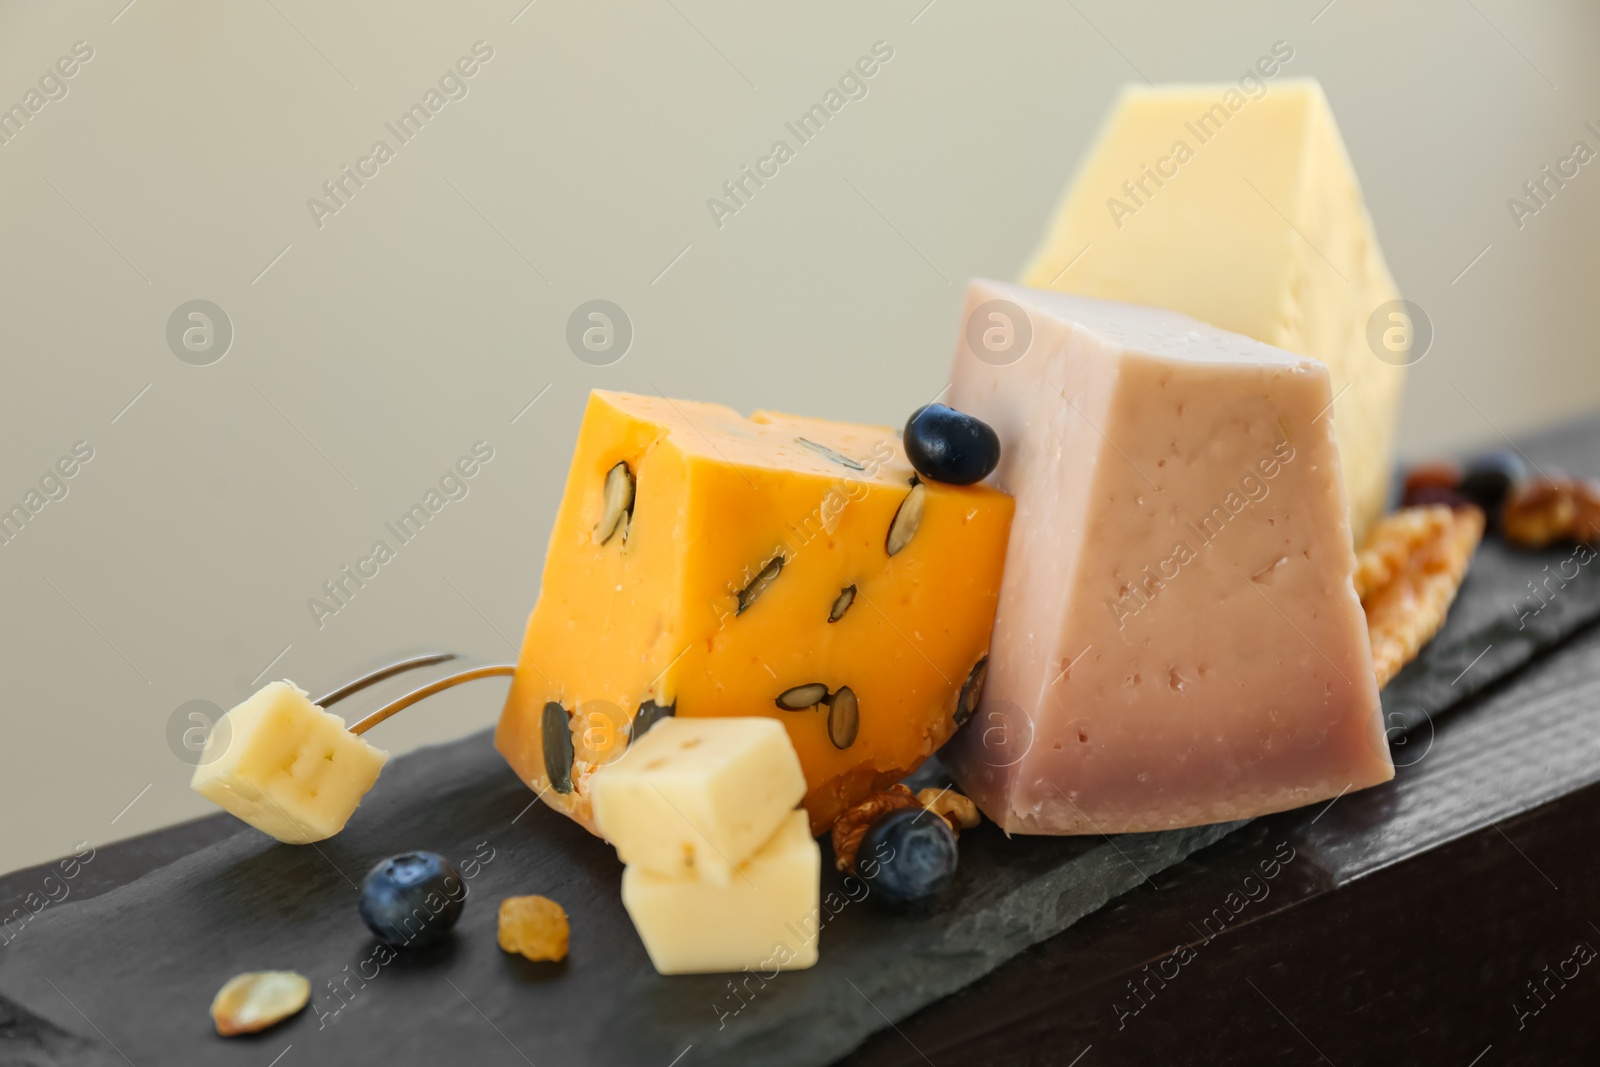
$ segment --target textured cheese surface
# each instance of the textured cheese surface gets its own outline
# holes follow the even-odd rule
[[[347,730],[343,719],[312,704],[305,693],[287,681],[271,682],[233,709],[213,728],[191,782],[192,788],[240,819],[284,843],[301,844],[326,839],[341,831],[365,794],[372,788],[388,756]]]
[[[820,848],[811,835],[805,812],[788,815],[776,834],[721,887],[691,878],[667,878],[631,865],[623,871],[622,899],[657,971],[663,974],[736,972],[747,968],[762,973],[809,968],[817,961],[820,930]]]
[[[1127,89],[1067,193],[1050,230],[1022,278],[1028,285],[1171,309],[1328,364],[1338,401],[1333,416],[1357,540],[1384,509],[1390,480],[1393,438],[1405,368],[1378,359],[1368,344],[1367,323],[1375,309],[1399,296],[1381,253],[1349,159],[1320,86],[1310,78],[1267,81],[1255,99],[1226,84]]]
[[[684,717],[766,716],[786,727],[807,779],[806,806],[819,833],[846,807],[907,774],[951,736],[959,689],[988,650],[1013,502],[991,486],[926,485],[915,491],[896,430],[760,412],[746,419],[722,405],[595,391],[589,399],[510,694],[496,733],[496,746],[522,778],[548,802],[594,830],[589,783],[595,771],[626,749],[639,711],[649,703]],[[635,502],[625,533],[597,543],[607,476],[623,462],[636,478]],[[889,556],[886,535],[913,491],[924,501],[920,521],[905,548]],[[798,686],[825,690],[830,701],[781,711],[776,698]],[[858,713],[852,719],[838,693],[847,688]],[[553,715],[557,744],[545,745]]]
[[[602,835],[615,846],[621,861],[673,878],[697,877],[717,885],[727,885],[735,867],[750,858],[789,817],[806,792],[805,778],[783,724],[771,718],[670,718],[656,724],[618,759],[599,770],[591,780],[595,820]]]
[[[1354,561],[1336,446],[1324,412],[1333,397],[1324,365],[1171,312],[978,281],[969,288],[968,314],[992,300],[1006,300],[1029,320],[1033,343],[1018,361],[1000,367],[976,357],[963,341],[956,357],[949,403],[994,425],[1004,445],[996,480],[1017,502],[983,699],[977,715],[946,751],[959,784],[1008,832],[1113,834],[1225,821],[1299,806],[1392,777],[1364,618],[1352,582]]]

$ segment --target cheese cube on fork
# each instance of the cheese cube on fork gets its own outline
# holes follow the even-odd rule
[[[372,788],[389,756],[347,729],[343,718],[313,704],[306,693],[286,680],[268,684],[228,712],[212,730],[191,781],[191,788],[252,826],[284,843],[302,844],[323,840],[341,831],[366,793]]]

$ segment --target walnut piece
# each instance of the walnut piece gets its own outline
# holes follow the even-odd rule
[[[530,895],[505,898],[499,908],[497,937],[499,946],[505,951],[519,954],[532,961],[560,961],[568,955],[570,931],[567,914],[559,904],[543,896]]]
[[[1512,544],[1530,548],[1540,548],[1559,541],[1600,541],[1600,483],[1555,473],[1548,477],[1542,476],[1514,489],[1503,504],[1501,517],[1504,536]]]
[[[855,859],[862,839],[871,823],[885,813],[906,808],[921,807],[920,802],[907,786],[896,783],[886,790],[872,795],[840,815],[831,829],[836,868],[841,871],[854,871]]]
[[[917,793],[917,799],[926,809],[942,816],[950,823],[953,831],[959,836],[960,830],[976,827],[982,819],[974,802],[968,797],[949,788],[943,789],[925,788]]]
[[[1484,512],[1475,507],[1432,506],[1403,509],[1383,519],[1373,530],[1358,557],[1355,580],[1368,623],[1375,674],[1380,689],[1438,632],[1460,587],[1473,554],[1482,537],[1485,524]]]

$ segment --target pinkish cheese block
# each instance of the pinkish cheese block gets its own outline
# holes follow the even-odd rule
[[[1147,831],[1237,819],[1292,808],[1388,780],[1394,774],[1382,726],[1365,619],[1351,580],[1355,562],[1336,442],[1327,412],[1333,400],[1326,365],[1171,312],[976,280],[971,287],[948,403],[988,422],[1000,434],[1004,454],[994,480],[1017,499],[982,701],[976,716],[945,751],[958,782],[992,820],[1009,832],[1063,834]]]

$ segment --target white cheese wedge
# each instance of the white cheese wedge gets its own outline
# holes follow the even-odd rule
[[[697,877],[713,885],[728,886],[737,866],[753,856],[786,821],[807,790],[804,775],[784,724],[774,719],[749,717],[669,718],[658,722],[619,759],[595,772],[591,785],[593,809],[600,832],[615,846],[622,862],[671,878]]]
[[[660,974],[736,972],[748,968],[759,973],[809,968],[818,958],[821,857],[804,810],[787,814],[777,834],[736,870],[727,885],[718,886],[690,877],[669,878],[631,865],[624,870],[622,900],[644,943],[652,963]]]
[[[993,820],[1009,832],[1067,834],[1145,831],[1245,818],[1315,802],[1392,778],[1364,616],[1351,579],[1355,563],[1334,435],[1326,415],[1334,399],[1326,366],[1172,312],[976,280],[969,288],[967,314],[1001,314],[1030,344],[1014,363],[978,357],[962,331],[948,403],[993,425],[1004,447],[994,480],[1017,501],[979,713],[945,750],[959,783]]]
[[[1134,86],[1125,91],[1061,203],[1056,218],[1022,279],[1028,285],[1178,310],[1217,326],[1327,363],[1338,401],[1332,414],[1357,541],[1384,510],[1392,472],[1393,439],[1408,352],[1376,354],[1368,327],[1376,312],[1383,338],[1399,293],[1383,259],[1352,165],[1324,94],[1313,79],[1256,80],[1253,92],[1230,85]]]
[[[389,756],[347,730],[343,719],[312,704],[306,693],[287,681],[271,682],[228,712],[213,728],[190,784],[193,789],[230,813],[280,841],[295,845],[326,839],[341,831],[366,793],[371,789]]]

